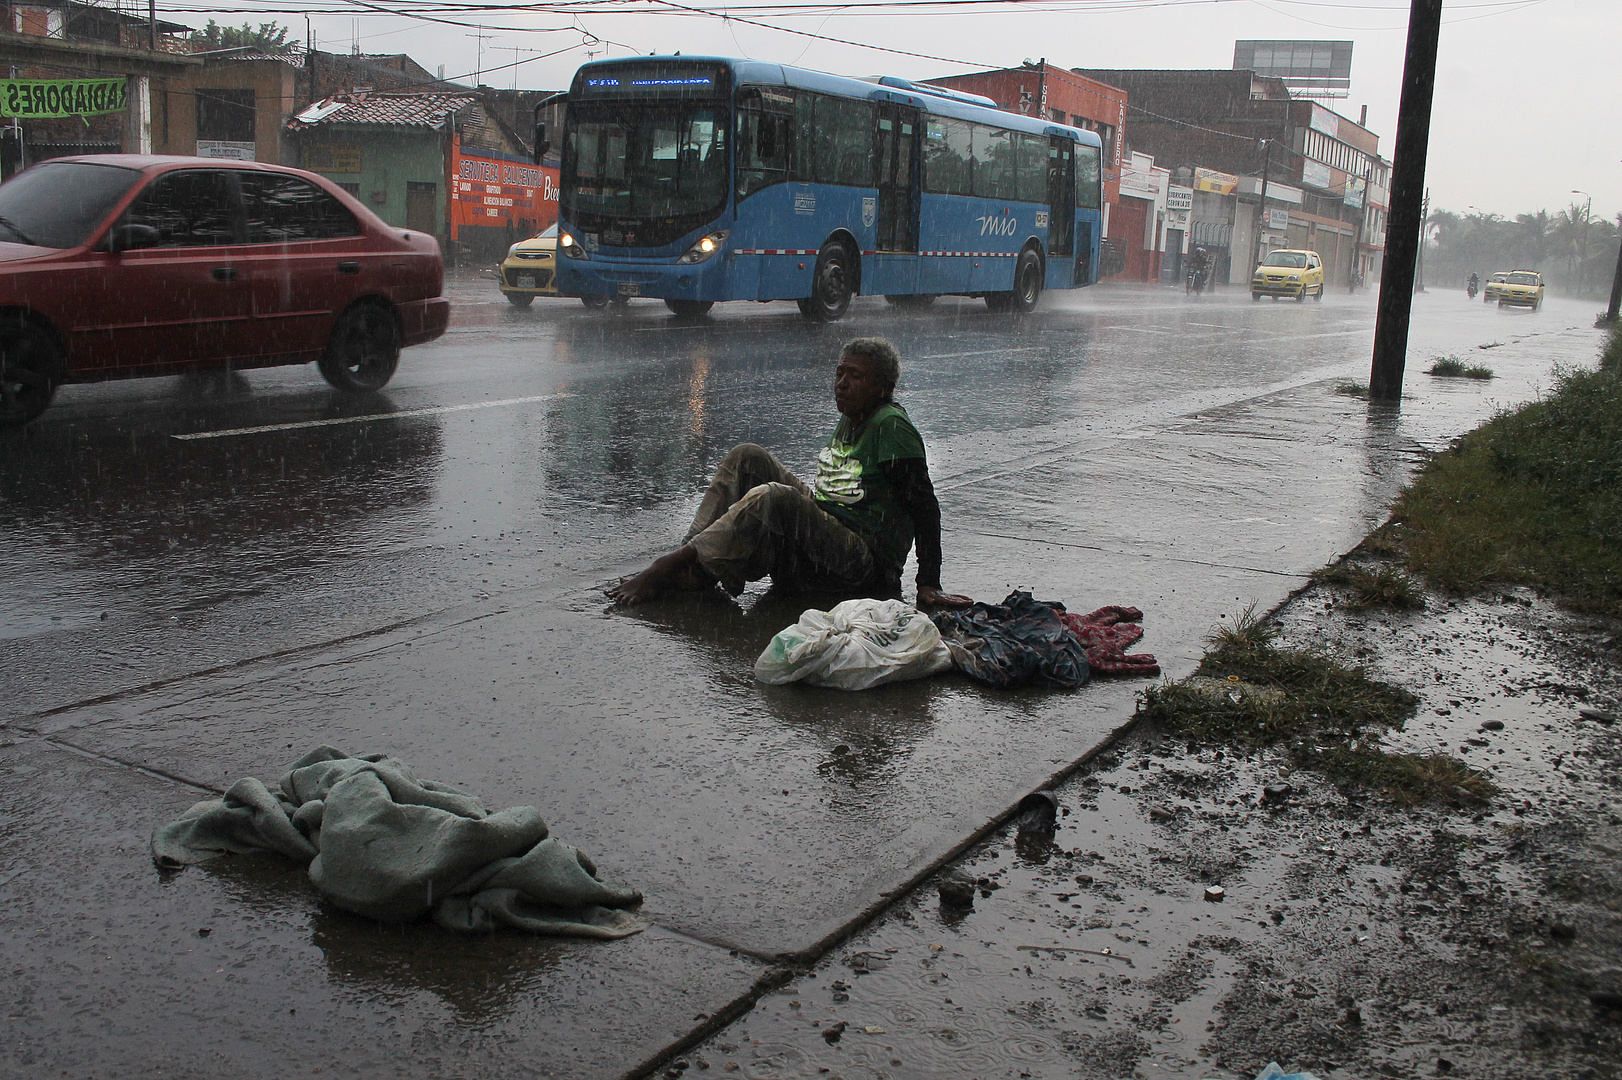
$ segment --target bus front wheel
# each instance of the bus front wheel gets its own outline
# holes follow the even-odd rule
[[[848,310],[854,290],[856,268],[853,257],[845,245],[836,241],[830,241],[823,246],[818,255],[812,280],[812,295],[798,302],[802,315],[813,321],[831,323],[841,320]]]
[[[700,301],[676,299],[665,299],[665,303],[668,309],[680,318],[698,318],[707,314],[713,306],[714,301]]]

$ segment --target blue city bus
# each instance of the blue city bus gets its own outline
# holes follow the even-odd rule
[[[662,298],[677,315],[699,315],[723,300],[796,300],[806,318],[829,323],[844,316],[853,295],[883,295],[893,303],[921,306],[944,294],[982,297],[992,310],[1024,312],[1035,306],[1043,290],[1086,286],[1096,280],[1101,229],[1100,140],[1093,132],[997,110],[989,98],[889,77],[866,81],[737,58],[663,56],[593,62],[580,68],[570,87],[561,143],[558,287],[566,295]]]

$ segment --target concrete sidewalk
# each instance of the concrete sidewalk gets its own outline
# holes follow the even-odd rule
[[[607,610],[596,586],[617,572],[607,567],[564,588],[518,593],[364,635],[31,716],[6,728],[1,922],[12,974],[0,1075],[215,1076],[620,1076],[634,1073],[743,1008],[792,961],[811,960],[1129,722],[1141,681],[1098,680],[1076,693],[990,691],[953,676],[861,694],[755,684],[752,659],[802,605],[762,594],[678,598],[629,612]],[[1253,602],[1267,610],[1372,528],[1418,456],[1478,422],[1489,409],[1483,389],[1409,376],[1412,397],[1399,415],[1333,392],[1336,374],[1320,370],[1241,401],[1209,393],[1177,418],[1086,434],[1033,428],[1019,457],[994,463],[955,446],[937,475],[952,547],[950,588],[993,601],[1019,586],[1083,612],[1110,603],[1141,607],[1149,650],[1173,679],[1189,673],[1211,624]],[[606,877],[641,888],[654,929],[621,943],[450,937],[430,926],[384,927],[320,907],[299,870],[254,857],[160,877],[145,854],[148,831],[245,774],[268,778],[317,743],[401,756],[422,776],[466,786],[490,806],[537,805],[559,837],[594,856]],[[1504,350],[1491,397],[1501,402],[1528,397],[1548,363]]]

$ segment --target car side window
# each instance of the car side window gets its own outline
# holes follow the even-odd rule
[[[333,196],[316,185],[299,177],[274,173],[257,173],[244,171],[238,174],[246,214],[247,244],[280,243],[359,236],[362,229],[352,212]]]
[[[157,247],[207,247],[237,243],[238,202],[229,175],[220,170],[187,170],[162,174],[144,190],[126,212],[120,224],[150,226],[158,232]]]

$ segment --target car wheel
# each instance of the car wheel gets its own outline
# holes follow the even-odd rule
[[[510,304],[518,308],[526,308],[530,306],[534,298],[533,294],[509,292],[505,295]]]
[[[1020,254],[1015,269],[1014,288],[1009,295],[1007,309],[1016,314],[1028,313],[1036,307],[1042,291],[1043,273],[1041,257],[1033,250],[1027,249]]]
[[[843,243],[831,240],[823,246],[818,255],[813,274],[812,295],[799,301],[800,310],[806,318],[816,322],[831,323],[839,321],[846,314],[854,292],[856,267],[854,257]]]
[[[602,295],[585,295],[580,297],[582,304],[588,308],[595,309],[605,308],[609,302],[609,297]]]
[[[1253,302],[1258,302],[1261,298],[1261,294],[1253,291],[1251,295]]]
[[[926,309],[933,305],[937,298],[937,294],[904,294],[902,295],[886,295],[885,300],[890,305],[902,309],[910,309],[917,310]]]
[[[56,343],[46,330],[23,319],[12,317],[0,324],[0,426],[14,426],[27,423],[42,413],[49,405],[62,372],[62,359]]]
[[[318,364],[321,373],[333,387],[347,392],[361,393],[379,390],[389,382],[397,367],[400,350],[400,331],[392,311],[379,303],[363,302],[352,306],[339,317],[329,337],[326,349]]]
[[[680,318],[697,318],[706,315],[714,305],[714,301],[701,301],[670,299],[664,301],[668,309]]]
[[[1321,303],[1324,295],[1324,286],[1320,285],[1314,296],[1315,302]]]

